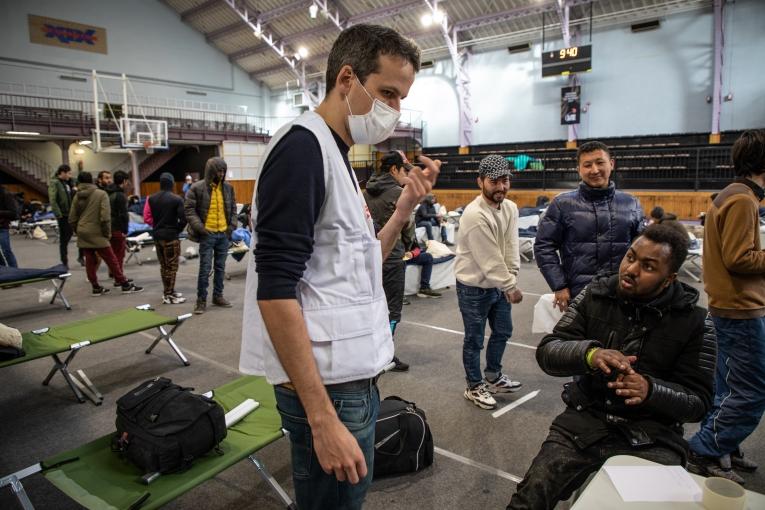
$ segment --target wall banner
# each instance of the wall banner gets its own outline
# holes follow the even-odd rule
[[[576,86],[574,87],[563,87],[561,90],[561,125],[576,125],[580,123],[580,86]]]
[[[43,17],[29,14],[28,17],[30,40],[33,43],[53,46],[70,49],[107,54],[107,37],[105,28],[81,24],[69,21]]]

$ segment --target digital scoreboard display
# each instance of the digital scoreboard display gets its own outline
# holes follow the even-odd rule
[[[584,45],[550,51],[542,52],[542,77],[557,76],[580,72],[587,72],[591,70],[591,45]]]

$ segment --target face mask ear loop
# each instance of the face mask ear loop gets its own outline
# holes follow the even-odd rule
[[[351,116],[355,116],[354,115],[352,112],[348,98],[348,95],[346,95],[345,98],[349,111]]]

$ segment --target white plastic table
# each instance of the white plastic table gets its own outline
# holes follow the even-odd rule
[[[623,502],[605,470],[601,468],[571,508],[571,510],[659,510],[704,510],[704,506],[700,503],[680,502]],[[604,466],[648,466],[657,464],[651,461],[631,456],[614,456],[607,460]],[[746,510],[760,510],[765,509],[765,496],[761,494],[747,490]],[[699,476],[691,473],[691,477],[702,487],[704,477]]]

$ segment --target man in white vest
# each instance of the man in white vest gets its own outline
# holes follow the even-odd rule
[[[372,222],[347,155],[352,144],[377,144],[392,135],[399,117],[400,102],[408,93],[420,64],[420,52],[415,43],[387,27],[359,24],[341,32],[328,57],[326,96],[318,107],[278,130],[269,144],[258,172],[252,206],[254,256],[250,260],[246,284],[240,371],[265,376],[274,387],[283,426],[290,433],[293,475],[297,503],[301,510],[337,508],[360,509],[372,478],[375,420],[380,405],[375,379],[394,356],[385,295],[382,288],[382,261],[391,250],[417,203],[432,189],[441,163],[422,157],[423,168],[410,171],[392,217],[375,237]]]

